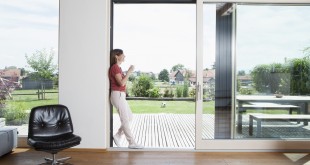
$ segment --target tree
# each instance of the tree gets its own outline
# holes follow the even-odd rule
[[[245,76],[246,75],[244,70],[240,70],[240,72],[239,70],[237,75],[240,76]]]
[[[132,74],[131,74],[128,79],[128,81],[134,82],[133,81],[135,80],[135,76]]]
[[[175,65],[172,67],[171,72],[173,72],[179,70],[183,70],[184,69],[184,65],[182,64],[179,64]]]
[[[158,78],[159,80],[169,82],[169,74],[167,69],[164,69],[159,73]]]
[[[34,72],[31,74],[33,79],[40,80],[47,80],[45,79],[51,80],[53,77],[55,70],[56,72],[57,67],[58,66],[53,64],[53,60],[55,53],[55,52],[52,48],[49,53],[48,51],[47,53],[46,49],[41,49],[43,50],[37,50],[34,54],[33,52],[32,56],[25,55],[27,62],[29,66]]]
[[[10,67],[5,67],[5,69],[17,69],[17,67],[15,66],[8,66]]]
[[[41,93],[41,99],[45,99],[45,85],[44,81],[49,80],[54,80],[54,72],[56,71],[57,67],[57,65],[54,65],[53,62],[55,52],[52,48],[48,53],[45,48],[41,50],[37,50],[34,54],[33,52],[32,56],[25,55],[26,59],[27,62],[29,66],[33,71],[29,75],[32,79],[37,80],[41,82],[41,90],[40,95]]]
[[[251,74],[255,89],[259,92],[267,93],[271,93],[280,92],[281,90],[285,91],[280,88],[287,87],[287,85],[286,84],[282,84],[289,81],[289,70],[288,65],[277,63],[273,63],[275,64],[264,64],[256,66],[251,73]]]
[[[310,59],[306,57],[307,58],[294,59],[290,61],[291,66],[290,92],[293,95],[308,95],[310,92],[310,73],[309,75],[310,67]]]
[[[303,49],[303,52],[305,56],[305,58],[310,58],[310,47],[307,47]]]

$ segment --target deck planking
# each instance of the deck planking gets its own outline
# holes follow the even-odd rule
[[[137,142],[143,145],[148,148],[195,148],[195,114],[133,114],[133,120],[131,126],[132,132]],[[119,129],[120,123],[119,116],[116,114],[114,114],[113,119],[114,119],[113,128],[114,133]],[[122,136],[121,143],[121,147],[127,147],[128,143],[124,136]],[[213,120],[211,116],[206,116],[207,120]],[[213,128],[213,127],[209,125],[212,121],[208,123],[208,127]],[[210,133],[211,129],[206,132]],[[210,137],[213,135],[207,135]]]

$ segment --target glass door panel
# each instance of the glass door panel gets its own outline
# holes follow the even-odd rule
[[[201,69],[202,73],[203,80],[202,84],[203,104],[202,127],[202,139],[206,140],[207,139],[215,139],[214,129],[215,131],[215,92],[216,70],[216,64],[215,59],[216,61],[215,53],[216,45],[216,4],[203,4],[203,12],[204,16],[203,23],[203,42],[204,40],[203,47],[204,51],[203,56],[203,68]]]
[[[306,142],[308,137],[309,99],[310,52],[309,37],[309,24],[306,20],[308,16],[309,6],[303,4],[293,5],[269,4],[259,5],[255,4],[211,3],[197,1],[197,67],[196,132],[196,149],[213,150],[274,150],[305,149],[309,147]]]
[[[238,5],[237,15],[236,70],[236,78],[237,82],[236,91],[236,101],[237,105],[236,112],[236,130],[235,138],[243,139],[247,138],[268,139],[309,139],[310,131],[307,120],[308,116],[308,105],[310,101],[310,31],[310,21],[309,23],[310,6],[292,5]]]

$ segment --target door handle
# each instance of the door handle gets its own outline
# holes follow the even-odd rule
[[[201,84],[200,86],[199,81],[196,86],[196,100],[201,100]]]

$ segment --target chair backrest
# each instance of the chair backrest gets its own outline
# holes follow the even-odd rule
[[[67,134],[72,134],[73,132],[73,127],[71,118],[70,113],[67,107],[63,105],[57,104],[53,105],[50,105],[38,106],[31,109],[29,120],[28,133],[28,138],[55,139]]]

